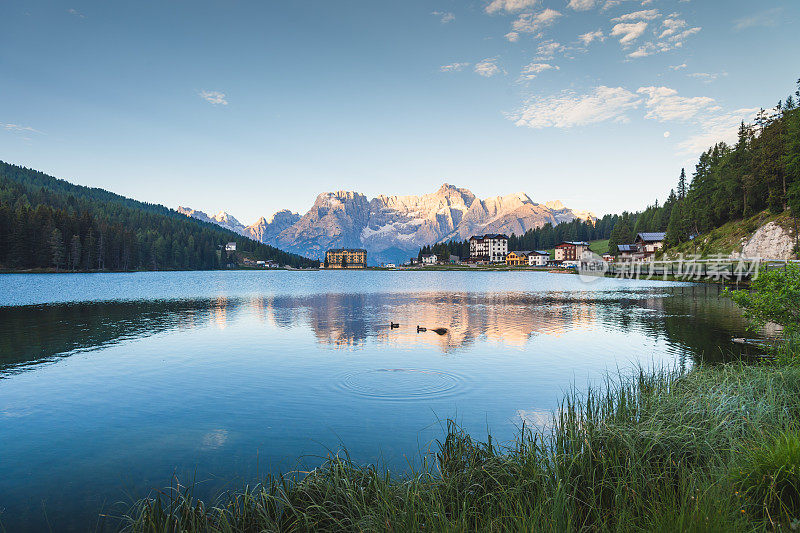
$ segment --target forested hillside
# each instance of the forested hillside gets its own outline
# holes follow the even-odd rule
[[[666,231],[667,245],[673,247],[732,221],[747,219],[765,210],[773,214],[786,212],[795,218],[800,216],[800,79],[795,92],[769,110],[761,109],[753,124],[741,123],[737,142],[732,146],[720,141],[701,155],[690,182],[682,169],[676,190],[671,191],[667,200],[660,208],[657,203],[635,217],[623,216],[613,230],[610,245],[629,243],[638,231]]]
[[[0,268],[13,269],[49,268],[72,270],[205,269],[221,268],[225,261],[218,252],[219,246],[229,242],[236,242],[238,251],[255,260],[271,260],[297,267],[315,265],[313,261],[257,242],[216,226],[187,217],[163,206],[136,201],[101,189],[75,185],[34,170],[0,162]]]

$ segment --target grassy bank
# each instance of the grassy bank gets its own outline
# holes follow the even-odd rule
[[[547,429],[524,428],[511,448],[501,448],[490,440],[478,443],[453,424],[425,467],[398,478],[378,468],[354,464],[344,455],[335,456],[302,479],[270,478],[265,483],[221,495],[217,501],[205,503],[193,500],[188,490],[175,490],[162,497],[139,502],[128,519],[128,531],[693,531],[755,531],[796,527],[800,501],[799,475],[800,441],[797,425],[800,414],[800,367],[783,364],[752,366],[737,364],[700,368],[685,374],[662,372],[641,375],[585,394],[569,394]]]
[[[788,232],[794,234],[795,221],[788,212],[779,214],[772,214],[767,211],[763,211],[747,219],[728,222],[721,226],[692,240],[670,248],[664,254],[665,259],[679,257],[681,253],[685,256],[698,255],[704,258],[718,256],[728,257],[732,254],[740,253],[744,244],[749,240],[757,229],[770,222],[776,222]]]

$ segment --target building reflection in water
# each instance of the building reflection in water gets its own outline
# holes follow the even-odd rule
[[[635,331],[665,342],[693,356],[720,357],[720,346],[729,346],[731,336],[743,336],[746,325],[735,305],[702,287],[689,286],[684,288],[608,293],[554,292],[524,293],[520,292],[474,293],[460,292],[337,294],[322,294],[302,296],[260,296],[245,300],[221,297],[210,300],[115,302],[0,308],[0,371],[7,372],[19,367],[128,339],[150,335],[173,329],[185,330],[206,327],[222,329],[238,324],[239,319],[250,319],[276,329],[308,329],[320,345],[336,348],[358,349],[371,342],[399,347],[432,346],[446,354],[479,342],[517,347],[526,346],[533,337],[541,335],[557,337],[570,333],[598,330]],[[433,332],[433,328],[444,328],[448,331],[441,336]],[[400,328],[390,329],[389,322],[400,323]],[[416,332],[417,325],[427,328],[427,332]]]

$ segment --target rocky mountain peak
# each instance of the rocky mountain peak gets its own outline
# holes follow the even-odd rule
[[[224,211],[210,219],[204,213],[181,207],[179,211],[189,216],[213,222],[270,245],[311,257],[322,258],[326,249],[334,247],[358,247],[367,249],[370,263],[405,261],[422,246],[455,239],[465,239],[474,234],[495,233],[520,234],[548,223],[555,224],[592,216],[567,209],[560,200],[542,204],[534,203],[526,193],[522,192],[480,200],[468,189],[444,183],[434,192],[417,196],[390,196],[380,195],[370,200],[363,194],[353,191],[333,191],[319,194],[310,210],[302,216],[287,210],[278,211],[268,219],[261,217],[255,224],[246,227],[239,225],[235,218]]]

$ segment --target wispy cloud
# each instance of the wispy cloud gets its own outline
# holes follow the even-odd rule
[[[430,13],[435,16],[440,17],[440,21],[442,24],[446,24],[455,20],[455,15],[451,12],[434,11],[434,12]]]
[[[212,104],[217,105],[228,105],[226,94],[218,91],[202,90],[199,94],[201,98]]]
[[[81,18],[81,19],[86,18],[85,15],[72,8],[68,9],[67,8],[67,13],[76,17]]]
[[[602,10],[605,11],[622,4],[627,0],[606,0],[603,4]],[[653,0],[642,0],[640,5],[645,6],[651,4]],[[638,2],[640,0],[634,0]]]
[[[467,62],[456,62],[450,64],[441,66],[439,70],[442,72],[455,72],[463,70],[463,69],[471,64]]]
[[[712,97],[683,97],[678,95],[678,91],[671,88],[650,86],[638,88],[637,93],[646,97],[645,104],[647,111],[645,118],[656,120],[660,122],[671,121],[686,121],[694,118],[704,112],[720,110]]]
[[[0,123],[0,127],[8,132],[15,133],[24,134],[28,133],[45,134],[40,131],[29,126],[24,126],[16,124],[8,123]]]
[[[669,66],[669,69],[675,71],[681,70],[687,68],[687,64],[685,63],[682,64]]]
[[[697,72],[688,74],[688,77],[694,78],[704,82],[705,83],[710,83],[718,79],[719,77],[727,75],[726,73],[713,73]]]
[[[478,74],[484,77],[492,77],[503,72],[503,71],[497,64],[497,58],[486,58],[476,64],[473,70]]]
[[[628,22],[644,20],[645,21],[650,21],[655,19],[661,16],[659,11],[655,9],[651,9],[647,10],[642,10],[626,14],[615,18],[611,20],[614,22]]]
[[[609,121],[625,122],[629,120],[628,114],[632,110],[643,107],[645,111],[644,118],[661,122],[693,122],[701,125],[710,120],[713,125],[722,111],[713,98],[703,96],[689,97],[680,96],[676,90],[666,87],[640,87],[635,93],[623,87],[600,86],[585,94],[577,94],[571,91],[566,91],[550,96],[534,96],[527,100],[517,112],[505,115],[518,125],[533,128],[567,128]],[[528,64],[529,72],[523,72],[523,79],[529,79],[541,72],[557,67],[542,63]]]
[[[493,0],[486,6],[485,11],[491,14],[501,12],[511,13],[533,8],[539,3],[539,0]]]
[[[627,56],[631,58],[637,58],[646,57],[657,53],[670,51],[682,47],[687,38],[701,31],[701,27],[690,27],[688,23],[676,14],[671,14],[661,22],[657,39],[645,43]]]
[[[619,42],[623,45],[628,45],[643,35],[648,26],[648,23],[644,21],[633,23],[619,23],[614,26],[611,31],[611,35],[615,37],[620,37]]]
[[[733,30],[738,31],[754,27],[769,27],[777,25],[780,15],[784,8],[775,8],[735,20]]]
[[[605,36],[601,30],[595,30],[597,31],[589,32],[585,33],[578,36],[578,40],[582,42],[584,46],[587,46],[596,40],[601,42],[605,40]]]
[[[569,0],[567,7],[574,10],[579,11],[584,11],[589,10],[595,7],[597,3],[596,0]]]
[[[505,33],[505,38],[510,42],[516,42],[518,41],[520,36],[518,32],[513,31],[506,34]]]
[[[622,122],[627,121],[626,113],[640,105],[641,101],[637,95],[621,87],[613,87],[599,86],[589,93],[580,95],[568,90],[554,96],[533,96],[517,112],[506,115],[518,126],[538,129],[551,127],[558,128],[567,128],[592,124],[610,120]]]
[[[540,60],[549,60],[554,58],[556,53],[558,53],[564,50],[564,48],[560,43],[550,40],[542,43],[537,47],[537,51],[535,59]]]
[[[538,34],[545,28],[553,24],[562,14],[555,10],[548,8],[537,14],[525,13],[520,15],[512,24],[512,30],[515,32]]]
[[[758,111],[758,108],[742,108],[734,111],[715,114],[706,117],[698,123],[699,131],[678,145],[679,154],[694,157],[721,141],[731,144],[736,142],[739,125],[743,122],[750,122]]]
[[[541,63],[533,62],[523,67],[520,77],[520,79],[526,80],[530,80],[535,78],[539,74],[548,70],[559,70],[558,66],[547,63]]]

